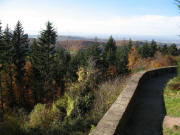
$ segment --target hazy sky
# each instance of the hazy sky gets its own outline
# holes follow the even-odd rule
[[[7,23],[13,29],[18,19],[21,21],[25,30],[29,34],[38,34],[40,30],[44,28],[45,23],[49,20],[53,23],[59,34],[73,35],[78,34],[84,34],[88,35],[93,34],[95,35],[100,34],[116,35],[114,34],[143,35],[180,35],[180,13],[174,1],[175,0],[0,0],[0,19],[4,27]]]

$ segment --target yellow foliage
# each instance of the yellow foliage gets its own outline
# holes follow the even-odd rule
[[[78,77],[78,81],[81,82],[85,81],[89,78],[90,74],[90,73],[86,71],[88,70],[84,69],[86,68],[80,67],[78,72],[77,73]]]

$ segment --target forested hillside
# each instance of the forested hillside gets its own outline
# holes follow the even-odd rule
[[[82,49],[78,49],[72,53],[65,45],[56,46],[57,33],[52,23],[47,21],[46,28],[40,32],[40,36],[32,42],[29,42],[28,35],[24,33],[24,30],[19,20],[16,26],[12,31],[8,26],[5,28],[0,28],[0,119],[0,133],[3,135],[54,135],[71,135],[88,134],[93,128],[111,105],[124,87],[129,76],[139,71],[164,66],[177,65],[177,57],[180,53],[175,44],[169,45],[158,46],[154,40],[150,43],[146,42],[140,45],[139,42],[134,42],[130,40],[117,47],[112,35],[106,43],[102,44],[96,41],[93,42],[93,45],[87,45],[87,48]],[[73,48],[73,41],[71,46]]]

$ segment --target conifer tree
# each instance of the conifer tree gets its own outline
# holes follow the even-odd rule
[[[21,23],[18,21],[15,28],[13,32],[12,41],[13,51],[12,49],[13,57],[13,63],[15,67],[16,76],[16,84],[18,88],[19,99],[18,101],[20,106],[25,106],[25,93],[23,85],[24,72],[25,72],[24,66],[26,61],[26,58],[28,50],[28,35],[23,33],[25,32],[24,31]]]
[[[12,33],[7,24],[5,31],[3,33],[3,39],[5,46],[6,46],[4,51],[5,53],[5,62],[6,60],[5,67],[5,71],[4,69],[5,73],[9,76],[8,77],[6,81],[7,93],[7,101],[8,101],[7,105],[10,107],[14,107],[16,104],[14,91],[13,87],[13,83],[14,79],[13,81],[14,68],[12,64],[13,62],[13,54],[12,50],[13,52],[12,39]]]
[[[35,39],[30,47],[30,51],[29,56],[30,54],[30,60],[32,67],[32,74],[31,79],[33,80],[33,84],[34,84],[32,87],[32,96],[34,100],[34,104],[38,104],[37,103],[42,101],[44,93],[43,91],[43,87],[42,78],[39,70],[41,70],[41,65],[42,67],[43,63],[41,60],[41,52],[42,52],[40,47],[36,41]]]
[[[158,49],[157,50],[157,45],[155,41],[153,39],[150,46],[150,57],[153,57],[156,52]]]
[[[116,52],[117,46],[116,48],[116,43],[112,36],[111,36],[105,45],[103,52],[103,59],[106,60],[104,61],[108,63],[108,65],[114,65],[115,63],[116,56]]]
[[[168,54],[170,55],[177,56],[178,54],[178,50],[176,44],[174,44],[174,43],[169,46],[171,47],[168,47]]]
[[[164,46],[163,44],[163,46],[160,51],[162,51],[160,52],[164,55],[167,55],[168,53],[168,48],[166,43]]]
[[[73,56],[71,56],[70,67],[69,71],[70,71],[71,74],[70,79],[71,81],[75,81],[77,80],[77,76],[76,72],[77,72],[79,67],[83,66],[87,66],[88,64],[88,58],[87,53],[88,55],[87,50],[83,49],[79,49],[81,50],[78,50],[77,54]]]
[[[0,63],[2,68],[4,69],[5,66],[4,66],[6,62],[5,58],[6,60],[6,50],[5,52],[6,48],[6,47],[3,40],[3,34],[1,25],[1,21],[0,23]]]
[[[145,42],[142,47],[140,47],[138,48],[138,52],[143,58],[147,58],[151,56],[150,48],[148,42]]]
[[[54,71],[54,78],[56,82],[56,87],[59,87],[60,89],[60,91],[57,91],[57,93],[58,94],[54,93],[59,96],[64,94],[65,81],[69,80],[68,79],[67,76],[69,77],[73,75],[69,74],[69,72],[70,66],[69,66],[71,58],[70,54],[64,50],[64,49],[60,47],[57,52],[56,54]]]
[[[4,62],[3,59],[4,55],[3,57],[4,53],[3,52],[4,48],[4,44],[2,38],[2,32],[1,21],[0,24],[0,73],[2,72],[3,66],[4,63],[2,62]],[[0,106],[1,109],[0,114],[0,118],[4,117],[3,116],[4,110],[4,99],[3,90],[1,85],[2,81],[1,78],[1,74],[0,75],[0,96],[1,108]],[[1,119],[0,119],[1,122],[3,120]]]
[[[46,92],[50,91],[52,88],[53,74],[53,68],[55,53],[55,48],[57,33],[53,27],[52,23],[51,22],[47,22],[46,29],[42,31],[41,31],[38,44],[40,48],[39,47],[40,55],[37,61],[38,64],[36,66],[38,69],[40,73],[42,81],[43,89]]]
[[[128,48],[130,52],[131,47],[132,49],[133,44],[131,39],[129,39],[128,44]]]
[[[93,45],[88,48],[88,57],[92,57],[93,60],[97,60],[101,57],[100,56],[101,51],[99,47],[99,42],[98,44],[97,39],[95,39],[95,41]]]
[[[127,63],[128,65],[128,58],[129,50],[129,46],[123,45],[125,46],[121,46],[121,47],[117,49],[116,58],[116,67],[119,74],[126,73],[128,70]]]

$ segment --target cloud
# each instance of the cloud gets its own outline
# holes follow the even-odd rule
[[[115,16],[107,16],[107,18],[99,16],[94,13],[89,14],[85,15],[73,10],[69,11],[63,7],[58,9],[59,8],[47,7],[45,11],[45,9],[40,7],[32,8],[32,6],[25,5],[20,8],[13,2],[11,3],[7,3],[0,7],[0,19],[4,25],[9,24],[12,29],[13,29],[18,19],[21,21],[26,32],[30,34],[38,34],[39,31],[43,29],[45,24],[48,20],[52,21],[60,34],[82,33],[89,34],[117,34],[140,35],[179,35],[180,31],[179,32],[180,16],[166,16],[154,15],[132,16],[127,17]]]
[[[65,31],[74,32],[88,33],[93,34],[93,33],[106,34],[118,34],[137,35],[178,35],[180,32],[179,30],[180,18],[179,16],[174,16],[170,17],[166,16],[150,15],[144,15],[146,16],[142,16],[126,17],[127,18],[120,17],[110,18],[102,20],[96,19],[92,20],[87,18],[83,19],[63,19],[65,20],[59,19],[57,19],[62,21],[57,21],[58,26],[61,26]]]

